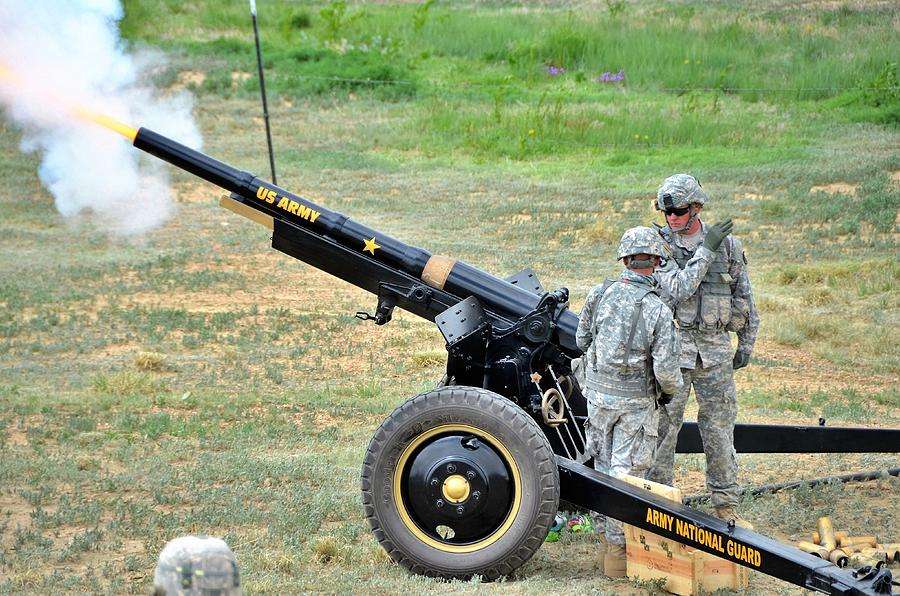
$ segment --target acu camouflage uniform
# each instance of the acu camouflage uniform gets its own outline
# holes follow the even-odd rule
[[[223,540],[206,536],[189,535],[176,538],[168,542],[160,554],[154,574],[154,596],[242,596],[242,591],[238,567],[234,554]]]
[[[587,450],[594,458],[595,469],[612,476],[628,474],[644,478],[652,463],[657,444],[658,413],[656,408],[657,386],[665,393],[674,393],[681,388],[682,381],[678,361],[679,342],[672,318],[672,312],[657,295],[657,286],[653,278],[626,269],[616,281],[609,281],[592,289],[582,310],[576,335],[577,346],[584,352],[585,392],[588,403],[588,421],[586,428]],[[606,524],[606,538],[611,544],[624,545],[622,523],[607,517]]]
[[[685,407],[692,384],[698,403],[698,424],[706,457],[706,482],[715,507],[738,505],[737,468],[733,443],[733,435],[737,406],[732,364],[733,352],[729,331],[738,332],[738,351],[751,354],[756,339],[759,321],[746,268],[747,263],[740,241],[729,235],[715,253],[715,258],[699,281],[693,277],[700,268],[689,274],[697,256],[703,251],[713,254],[702,245],[695,251],[666,226],[659,231],[672,253],[672,258],[654,275],[661,284],[664,298],[674,309],[681,346],[680,365],[683,371],[683,386],[659,415],[659,441],[656,460],[649,474],[651,480],[672,485],[676,441],[683,421]],[[707,225],[702,224],[697,242],[701,243],[707,232]]]

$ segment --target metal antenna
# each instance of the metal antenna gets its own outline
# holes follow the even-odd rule
[[[271,133],[268,113],[266,93],[259,34],[258,29],[256,9],[256,4],[255,0],[249,0],[255,39],[257,61],[263,111],[266,133],[270,165],[273,184],[277,185]]]

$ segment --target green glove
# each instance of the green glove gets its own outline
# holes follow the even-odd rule
[[[737,351],[734,356],[733,361],[733,370],[737,370],[741,368],[746,367],[749,363],[751,354],[747,352]]]
[[[725,238],[731,233],[733,226],[731,219],[718,223],[709,227],[703,242],[703,246],[704,246],[713,252],[716,252]]]

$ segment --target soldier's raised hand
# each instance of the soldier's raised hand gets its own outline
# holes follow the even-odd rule
[[[703,246],[714,252],[717,251],[724,239],[731,233],[733,226],[733,221],[729,219],[722,222],[717,223],[709,227],[703,242]]]

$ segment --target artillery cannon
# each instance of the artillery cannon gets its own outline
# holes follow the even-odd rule
[[[135,146],[230,192],[221,205],[272,230],[272,247],[377,295],[375,314],[357,312],[358,318],[385,325],[397,306],[435,323],[446,341],[448,355],[446,373],[435,389],[409,399],[388,416],[369,442],[362,469],[362,494],[366,517],[374,535],[394,560],[415,573],[448,578],[496,578],[512,572],[530,558],[543,542],[561,498],[806,588],[827,593],[858,594],[891,593],[891,572],[873,569],[854,574],[804,552],[681,505],[674,504],[589,468],[584,435],[586,405],[572,370],[572,360],[581,355],[574,341],[578,317],[568,309],[568,289],[544,291],[532,270],[526,270],[504,280],[455,259],[413,247],[147,129],[126,131]],[[818,452],[900,451],[900,430],[738,425],[734,438],[737,451],[770,452]],[[694,427],[687,426],[679,441],[680,452],[702,452]],[[776,434],[781,442],[758,440]]]

